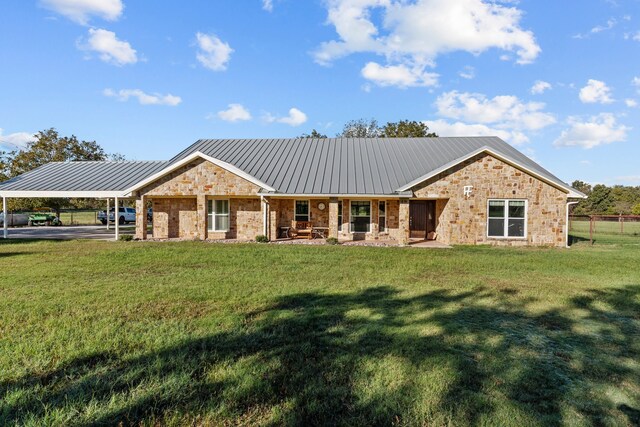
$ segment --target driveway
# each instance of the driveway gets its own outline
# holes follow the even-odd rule
[[[44,226],[40,227],[26,227],[8,228],[9,238],[24,239],[52,239],[63,240],[84,239],[107,240],[114,239],[114,229],[113,224],[108,231],[105,226],[98,225],[94,226],[71,226],[49,227]],[[135,225],[122,225],[120,228],[120,234],[134,234],[135,230]]]

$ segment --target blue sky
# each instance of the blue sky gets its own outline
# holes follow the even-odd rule
[[[403,0],[193,0],[188,2],[116,0],[5,0],[0,6],[0,148],[9,149],[23,145],[35,131],[55,126],[62,134],[99,142],[108,152],[119,152],[131,159],[167,159],[199,138],[294,137],[314,129],[334,137],[349,119],[376,118],[380,123],[404,119],[425,121],[442,136],[467,135],[498,135],[567,181],[581,179],[594,183],[640,185],[640,0]]]

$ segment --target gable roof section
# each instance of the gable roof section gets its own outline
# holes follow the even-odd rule
[[[247,174],[231,164],[221,161],[198,151],[196,151],[177,161],[173,162],[167,162],[164,168],[136,183],[125,191],[125,193],[129,194],[136,190],[138,190],[154,182],[164,176],[180,168],[194,160],[200,158],[210,162],[236,175],[249,181],[267,191],[276,191],[268,185],[250,175]]]
[[[55,162],[49,163],[4,182],[0,183],[0,194],[9,197],[112,197],[121,196],[127,188],[162,169],[167,165],[167,161],[77,161],[75,162]]]
[[[168,162],[174,164],[196,153],[212,157],[233,166],[273,189],[272,193],[287,195],[396,195],[429,178],[475,155],[485,151],[568,193],[570,197],[585,197],[582,193],[575,190],[525,155],[497,137],[441,137],[437,138],[334,138],[320,139],[307,138],[287,139],[200,139]]]

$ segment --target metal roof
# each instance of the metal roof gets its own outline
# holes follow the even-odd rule
[[[76,161],[74,162],[55,162],[49,163],[4,182],[0,183],[0,192],[117,192],[122,192],[136,183],[153,174],[163,169],[169,164],[165,161]]]
[[[133,189],[152,181],[187,162],[194,156],[200,156],[224,165],[231,171],[258,183],[272,194],[295,195],[405,195],[410,187],[483,151],[489,152],[567,191],[571,197],[582,197],[582,195],[528,157],[497,137],[441,137],[435,138],[335,138],[320,139],[308,138],[284,139],[206,139],[197,141],[169,161],[75,162],[60,162],[50,163],[0,184],[0,195],[19,197],[111,197],[128,195]]]
[[[397,194],[403,187],[440,170],[445,166],[452,165],[479,150],[486,149],[528,169],[560,187],[570,189],[568,185],[516,149],[497,137],[440,137],[436,138],[328,138],[324,139],[308,138],[284,139],[204,139],[196,142],[169,161],[170,165],[198,152],[230,164],[249,175],[269,185],[281,194],[364,195],[372,194],[381,195]]]

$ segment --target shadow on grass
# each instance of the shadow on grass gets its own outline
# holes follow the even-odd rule
[[[43,375],[32,374],[0,385],[1,401],[0,424],[38,423],[57,411],[69,414],[67,424],[100,425],[154,423],[174,417],[192,421],[204,413],[217,422],[229,420],[234,424],[369,425],[410,424],[462,425],[539,423],[546,425],[564,425],[566,417],[579,416],[591,424],[638,424],[638,395],[625,402],[613,402],[600,391],[640,383],[637,367],[629,363],[640,358],[638,285],[614,290],[592,290],[572,300],[567,309],[578,309],[585,315],[578,320],[559,310],[533,315],[506,293],[483,289],[460,293],[441,290],[407,298],[382,285],[353,294],[304,293],[279,298],[263,310],[247,314],[242,328],[196,339],[129,359],[107,352],[77,359]]]

